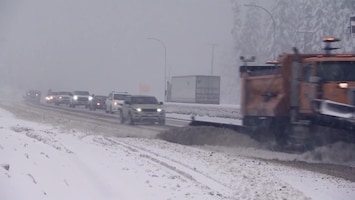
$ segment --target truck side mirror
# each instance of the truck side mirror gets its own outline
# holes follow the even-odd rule
[[[159,102],[160,106],[161,105],[165,104],[163,102]]]
[[[124,103],[129,105],[131,103],[129,101],[125,100]]]

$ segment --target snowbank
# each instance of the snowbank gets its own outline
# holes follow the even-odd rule
[[[355,195],[355,184],[344,180],[320,174],[299,170],[254,159],[165,142],[166,141],[140,138],[121,138],[90,134],[32,122],[16,119],[12,114],[0,109],[0,200],[30,199],[155,199],[283,199],[352,199]]]

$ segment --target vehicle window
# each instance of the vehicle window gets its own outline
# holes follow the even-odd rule
[[[123,94],[114,94],[114,95],[113,99],[116,100],[124,100],[127,95]]]
[[[318,62],[317,65],[317,76],[319,76],[322,80],[327,81],[355,81],[355,62],[349,61],[344,61],[338,62],[331,61],[333,62]]]
[[[132,97],[132,104],[158,104],[158,102],[156,98],[154,97]]]
[[[104,96],[95,96],[95,99],[102,100],[106,100],[106,97]]]
[[[58,94],[63,95],[70,95],[70,92],[61,92]]]
[[[86,91],[75,91],[74,94],[81,95],[90,95],[90,93]]]

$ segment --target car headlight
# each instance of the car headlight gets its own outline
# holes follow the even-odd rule
[[[92,96],[89,96],[88,100],[90,101],[94,98]]]
[[[59,98],[60,99],[62,99],[61,95]]]
[[[141,108],[137,108],[135,109],[137,112],[141,112],[143,110]]]
[[[164,109],[158,108],[157,107],[157,112],[162,112],[163,110]]]
[[[73,96],[73,99],[76,100],[78,99],[78,96],[74,95],[76,96]]]
[[[338,85],[339,88],[346,89],[348,88],[348,83],[344,82],[340,83]]]

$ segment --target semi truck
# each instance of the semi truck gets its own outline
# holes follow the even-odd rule
[[[188,103],[211,104],[220,104],[220,76],[212,76],[194,75],[191,76],[178,76],[172,77],[172,82],[170,88],[170,96],[169,101],[173,102],[184,103]]]
[[[340,40],[333,38],[324,38],[325,43],[324,53],[316,54],[302,54],[298,52],[297,48],[293,48],[293,53],[281,55],[277,61],[272,63],[261,66],[249,66],[246,64],[240,67],[241,87],[241,111],[243,116],[242,123],[251,135],[260,140],[266,140],[270,139],[280,146],[285,147],[292,145],[302,148],[313,148],[314,146],[341,140],[355,143],[355,54],[332,54],[332,50],[337,49],[330,45]]]

